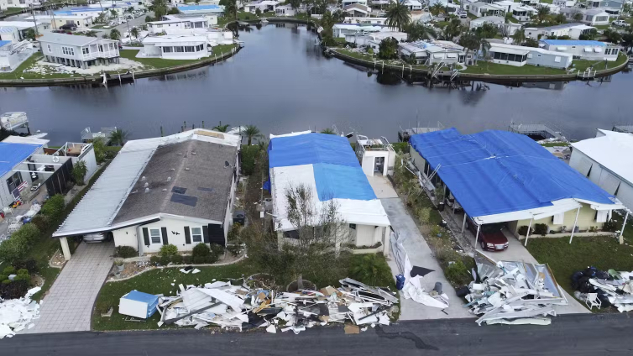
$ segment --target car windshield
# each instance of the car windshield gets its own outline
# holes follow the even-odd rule
[[[484,233],[493,233],[498,232],[503,228],[504,224],[502,223],[499,223],[495,224],[486,224],[482,225],[481,230]]]

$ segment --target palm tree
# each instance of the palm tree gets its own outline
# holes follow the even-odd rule
[[[536,14],[536,18],[540,24],[546,20],[550,13],[550,11],[549,7],[539,7]]]
[[[402,32],[407,25],[411,22],[411,17],[410,12],[407,6],[402,3],[398,2],[398,3],[393,4],[387,9],[386,14],[386,24],[390,27],[396,28]]]
[[[417,41],[423,39],[430,39],[436,36],[436,34],[434,30],[428,26],[426,26],[418,22],[413,22],[406,26],[405,31],[408,35],[408,41],[411,42]]]
[[[429,10],[433,16],[437,16],[442,13],[445,13],[446,10],[444,6],[438,2],[429,8]]]
[[[460,35],[462,31],[463,27],[461,24],[461,20],[456,18],[454,18],[445,26],[443,30],[444,38],[451,41],[456,37]]]
[[[116,29],[112,29],[110,33],[110,34],[109,38],[113,40],[119,40],[121,36],[120,32]]]
[[[223,126],[220,120],[219,124],[211,129],[220,132],[227,132],[227,131],[230,126],[229,124],[224,124]]]
[[[139,31],[136,27],[133,27],[130,32],[131,37],[132,35],[138,42]]]
[[[256,126],[252,125],[247,125],[243,133],[247,138],[248,140],[247,142],[249,146],[252,144],[252,140],[255,139],[259,139],[263,137],[263,136],[260,131]]]
[[[121,146],[123,146],[129,135],[129,133],[119,128],[110,133],[109,140],[112,145]]]
[[[334,130],[330,128],[326,128],[319,132],[322,134],[327,134],[336,135],[335,131]]]
[[[514,44],[519,45],[523,44],[524,41],[525,43],[526,35],[525,37],[525,32],[523,29],[519,29],[510,37],[512,37]]]
[[[560,13],[556,15],[553,20],[557,23],[559,24],[563,24],[567,22],[567,20],[564,14]]]
[[[237,5],[236,0],[229,0],[227,7],[226,5],[226,9],[225,13],[230,15],[235,20],[239,19],[238,18],[238,14],[237,16],[238,9]]]

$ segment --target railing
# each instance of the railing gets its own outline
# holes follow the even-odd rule
[[[119,55],[118,51],[114,50],[110,51],[107,51],[91,52],[88,54],[83,54],[82,57],[83,60],[90,60],[100,58],[107,58],[118,57]]]

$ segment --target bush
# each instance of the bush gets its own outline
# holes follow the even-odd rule
[[[418,209],[417,214],[418,218],[422,224],[428,224],[430,221],[431,210],[432,209],[424,207],[426,208],[422,208]]]
[[[219,256],[223,254],[224,254],[224,247],[218,244],[212,243],[211,246],[211,254],[214,255]]]
[[[235,242],[239,240],[241,228],[241,224],[237,223],[234,223],[228,233],[227,240],[230,242]]]
[[[209,246],[203,243],[200,243],[195,246],[194,247],[192,251],[192,255],[195,261],[195,257],[205,257],[209,255],[211,250]]]
[[[160,257],[158,256],[151,256],[150,259],[150,263],[153,265],[159,265],[160,263]]]
[[[456,285],[465,285],[469,283],[472,279],[468,269],[460,259],[458,259],[448,266],[446,270],[446,278],[452,283]]]
[[[602,230],[608,232],[615,232],[619,227],[619,226],[613,219],[609,220],[603,224]]]
[[[30,283],[30,275],[28,270],[24,269],[20,269],[17,273],[17,276],[15,277],[13,282],[20,281],[26,281]]]
[[[25,224],[18,230],[12,234],[12,238],[20,238],[24,239],[29,246],[33,244],[38,240],[40,236],[40,232],[38,228],[33,224]]]
[[[14,274],[16,270],[13,266],[7,266],[3,271],[3,275],[7,275]]]
[[[47,230],[49,226],[48,219],[45,215],[41,214],[38,214],[31,219],[31,223],[33,224],[37,227],[39,231],[45,231]]]
[[[545,224],[535,224],[534,227],[534,233],[539,235],[544,236],[549,232],[548,226]]]
[[[232,256],[237,257],[240,253],[242,249],[242,248],[241,244],[237,243],[233,243],[235,244],[227,245],[226,249]]]
[[[165,256],[161,255],[159,258],[159,264],[163,266],[167,266],[171,261],[172,256],[166,255]]]
[[[186,256],[182,256],[183,258],[183,262],[181,263],[186,264],[191,264],[193,260],[192,256],[188,255]]]
[[[182,264],[183,262],[183,256],[179,255],[175,255],[171,256],[171,262],[174,264]]]
[[[170,257],[174,256],[178,254],[178,247],[172,244],[168,244],[170,245],[163,245],[160,249],[159,255],[162,257]]]
[[[36,260],[32,259],[26,259],[28,260],[23,260],[15,262],[13,265],[14,268],[18,270],[25,269],[31,274],[39,272],[39,266]]]
[[[115,257],[126,258],[138,257],[138,252],[133,247],[129,246],[117,246],[115,252]]]
[[[28,281],[24,280],[14,281],[6,284],[3,282],[0,286],[0,297],[7,299],[15,299],[23,297],[27,292],[30,285]]]
[[[28,242],[23,237],[17,236],[12,236],[10,239],[6,240],[0,244],[0,260],[12,264],[20,260],[24,259],[29,250],[29,246]]]
[[[259,154],[260,150],[258,145],[251,145],[243,147],[240,151],[241,159],[241,170],[243,175],[247,176],[253,174],[255,168],[255,164],[257,157]]]
[[[528,226],[523,226],[519,227],[518,231],[519,235],[524,236],[526,236],[528,231]]]
[[[351,258],[350,277],[363,283],[374,286],[381,286],[385,287],[390,285],[383,285],[387,283],[393,284],[393,279],[391,270],[382,255],[374,254],[367,254]]]
[[[42,207],[41,213],[47,217],[50,223],[54,224],[59,223],[64,213],[65,204],[63,195],[57,194],[47,200]]]
[[[73,179],[77,185],[82,186],[85,184],[84,180],[87,172],[87,168],[85,162],[81,161],[80,161],[75,164],[71,173],[72,173]]]

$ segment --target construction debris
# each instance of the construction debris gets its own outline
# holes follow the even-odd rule
[[[487,325],[496,324],[503,324],[516,325],[523,324],[548,325],[551,321],[547,316],[556,316],[555,305],[566,305],[567,301],[562,290],[558,285],[547,265],[543,265],[520,262],[501,261],[497,262],[478,252],[475,256],[477,271],[475,280],[468,285],[469,293],[465,297],[468,302],[467,306],[473,314],[481,316],[476,321],[480,326],[484,321]]]
[[[602,308],[612,306],[618,309],[619,312],[627,312],[633,310],[633,272],[617,271],[610,269],[606,272],[593,267],[589,267],[584,270],[576,272],[572,276],[572,287],[578,291],[574,294],[578,299],[586,302],[587,306],[591,309],[594,307]]]
[[[18,299],[2,300],[0,297],[0,339],[13,337],[16,333],[26,329],[31,329],[34,325],[32,321],[39,318],[39,313],[40,305],[35,301],[31,300],[31,296],[40,291],[41,287],[36,287],[31,289],[30,289],[24,297]]]
[[[297,334],[314,326],[348,322],[345,333],[360,333],[359,325],[375,326],[376,324],[389,325],[390,321],[389,316],[398,299],[389,289],[369,286],[352,279],[346,278],[339,281],[342,287],[336,288],[328,286],[318,290],[301,290],[293,293],[287,292],[279,292],[271,288],[250,287],[246,280],[222,282],[216,281],[199,286],[179,284],[179,293],[174,296],[158,296],[158,304],[156,308],[161,316],[158,326],[173,324],[184,327],[193,327],[197,329],[212,325],[227,329],[241,331],[256,328],[263,328],[270,333],[291,331]]]

